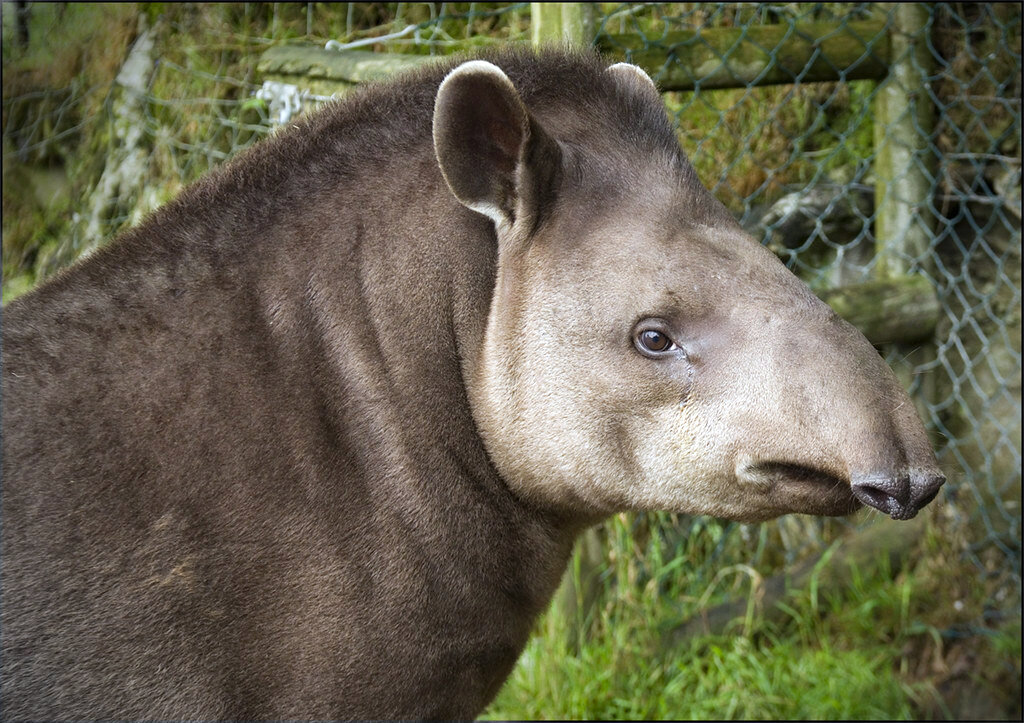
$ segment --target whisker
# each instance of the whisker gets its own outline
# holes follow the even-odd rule
[[[906,361],[909,357],[917,351],[923,347],[917,346],[906,353],[900,360],[901,363]]]

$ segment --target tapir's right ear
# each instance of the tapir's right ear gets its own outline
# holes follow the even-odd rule
[[[530,232],[543,214],[545,206],[553,201],[554,189],[560,165],[560,152],[557,144],[530,115],[511,81],[503,71],[492,63],[477,60],[463,63],[450,72],[438,88],[433,119],[433,138],[438,164],[448,186],[459,201],[469,208],[492,218],[499,230],[516,225]]]

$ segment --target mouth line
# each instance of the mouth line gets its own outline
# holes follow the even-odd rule
[[[736,471],[738,478],[759,487],[766,499],[773,500],[775,505],[784,512],[799,512],[829,516],[843,516],[853,513],[862,506],[862,502],[854,495],[849,481],[818,468],[794,463],[772,461],[760,462],[750,460],[739,465]]]
[[[743,464],[739,472],[741,476],[753,482],[774,486],[780,483],[786,484],[809,485],[827,487],[837,490],[843,490],[852,495],[849,482],[823,470],[812,467],[790,463],[769,461]]]

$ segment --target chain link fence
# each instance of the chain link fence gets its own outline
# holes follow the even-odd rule
[[[662,86],[681,140],[701,178],[749,230],[816,290],[854,284],[886,274],[886,264],[931,280],[941,308],[933,343],[886,346],[886,356],[912,389],[950,479],[939,504],[966,532],[965,552],[983,573],[1020,585],[1021,378],[1021,13],[1018,4],[944,3],[925,6],[921,42],[900,51],[895,7],[871,3],[601,4],[594,28],[599,49],[643,65]],[[277,123],[329,98],[326,92],[281,91],[256,71],[264,51],[296,40],[350,50],[432,55],[530,39],[530,5],[470,3],[270,4],[165,7],[163,13],[126,11],[102,41],[120,67],[103,78],[81,48],[51,46],[33,62],[31,44],[86,12],[80,6],[30,4],[27,49],[21,48],[19,11],[4,3],[3,174],[3,270],[5,302],[135,222],[201,174],[267,135]],[[849,523],[796,517],[756,527],[652,514],[610,522],[680,553],[702,540],[693,574],[711,579],[725,556],[741,553],[756,564],[772,564],[771,549],[782,549],[781,564],[821,549]],[[909,167],[928,182],[922,201],[913,207],[913,223],[924,243],[881,250],[879,205],[901,188],[896,183],[880,193],[880,149],[907,123],[908,115],[923,146],[914,149]],[[878,112],[891,67],[900,62],[918,74],[920,84],[908,89],[914,105],[886,126]],[[851,36],[861,44],[836,65],[827,48]],[[794,43],[807,41],[812,51],[803,65],[792,61]]]
[[[911,119],[924,142],[912,161],[929,183],[915,221],[927,232],[920,247],[897,249],[896,266],[932,281],[942,308],[933,343],[921,348],[887,345],[887,360],[909,382],[949,477],[946,511],[970,529],[967,553],[986,574],[1008,576],[1019,588],[1021,497],[1020,355],[1021,325],[1021,19],[1019,6],[957,3],[926,5],[921,34],[926,47],[895,51],[885,65],[908,64],[921,76],[921,86],[907,89],[935,111],[931,117]],[[624,4],[602,16],[596,43],[607,52],[618,52],[648,68],[658,81],[691,87],[664,94],[680,130],[680,140],[705,183],[748,228],[815,289],[875,279],[880,274],[878,246],[878,145],[896,132],[880,120],[878,97],[890,78],[866,78],[882,51],[867,33],[874,23],[883,39],[901,31],[894,26],[895,7],[873,3],[741,4]],[[810,57],[805,65],[784,67],[780,78],[765,78],[788,62],[792,39],[804,36],[821,45],[844,27],[861,40],[844,65],[829,66],[837,81],[821,81],[825,54]],[[786,550],[800,549],[799,539],[819,546],[823,540],[805,520],[786,520],[781,526]],[[752,45],[768,60],[753,79],[741,76]],[[716,60],[701,68],[683,61],[695,57]],[[779,31],[770,37],[755,32],[768,24]],[[723,81],[721,69],[739,69]]]

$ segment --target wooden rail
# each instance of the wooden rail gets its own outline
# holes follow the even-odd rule
[[[882,79],[888,74],[889,44],[886,20],[865,20],[846,23],[839,27],[828,23],[800,23],[793,25],[766,25],[735,28],[713,28],[672,32],[656,39],[637,34],[602,35],[597,42],[597,47],[608,56],[630,61],[648,70],[663,90],[739,88],[769,85],[843,80]]]

